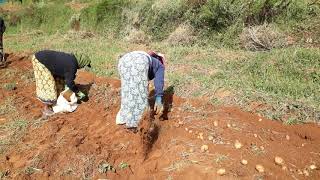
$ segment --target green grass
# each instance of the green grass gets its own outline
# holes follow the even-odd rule
[[[3,85],[3,88],[8,91],[11,91],[16,89],[16,83],[7,83]]]
[[[16,143],[20,140],[21,137],[23,137],[26,131],[29,124],[29,123],[18,111],[15,105],[16,105],[13,97],[10,97],[1,102],[0,107],[0,117],[4,117],[7,121],[3,124],[0,125],[0,131],[2,135],[0,138],[0,154],[4,153],[10,145],[12,145]]]
[[[14,99],[11,97],[9,97],[3,101],[0,105],[0,116],[7,115],[12,115],[12,114],[16,115],[17,113],[16,107],[14,105]]]

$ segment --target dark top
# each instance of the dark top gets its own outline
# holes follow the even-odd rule
[[[73,54],[69,54],[67,53],[49,50],[45,50],[35,53],[36,60],[37,58],[41,63],[45,65],[45,67],[49,69],[53,76],[64,78],[66,84],[72,91],[77,93],[78,89],[75,84],[74,80],[75,80],[78,67],[78,65],[77,60]]]
[[[6,28],[4,21],[0,16],[0,34],[3,34],[5,32]]]
[[[151,61],[149,61],[149,65],[148,76],[149,80],[153,80],[154,79],[155,92],[155,96],[160,96],[162,97],[164,93],[163,89],[164,87],[164,71],[165,69],[163,64],[157,59],[153,57],[151,57]]]

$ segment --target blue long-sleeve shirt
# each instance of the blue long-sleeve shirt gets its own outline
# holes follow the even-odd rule
[[[157,59],[153,57],[152,56],[150,62],[149,60],[149,65],[148,76],[149,80],[153,80],[154,81],[155,91],[155,96],[160,96],[162,97],[164,93],[163,89],[164,87],[164,73],[165,69],[163,64]]]

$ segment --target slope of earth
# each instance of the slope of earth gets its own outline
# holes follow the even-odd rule
[[[320,179],[320,172],[318,168],[320,164],[320,127],[314,124],[287,126],[232,107],[215,107],[201,99],[183,99],[173,95],[173,89],[166,91],[166,106],[172,109],[168,113],[168,120],[159,122],[160,128],[158,137],[147,157],[143,156],[142,146],[139,134],[128,133],[120,126],[115,125],[115,118],[120,105],[120,81],[113,79],[100,78],[83,71],[79,72],[77,82],[81,88],[89,92],[89,100],[81,104],[75,113],[56,115],[47,119],[41,119],[41,105],[35,97],[35,87],[30,59],[27,55],[17,55],[9,54],[9,67],[0,70],[0,108],[8,111],[0,113],[0,168],[0,178],[15,179],[149,179],[314,179]],[[19,136],[12,132],[12,121],[18,117],[26,120],[25,130],[18,128]],[[263,166],[264,171],[259,173],[256,169],[256,165]],[[277,156],[281,158],[283,162],[274,163]],[[8,89],[8,84],[14,83],[16,87]],[[14,137],[15,141],[5,140]],[[216,173],[220,169],[221,176]],[[248,162],[242,164],[242,159]],[[12,106],[6,104],[12,102]]]

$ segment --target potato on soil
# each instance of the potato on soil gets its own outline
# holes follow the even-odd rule
[[[256,165],[255,169],[260,173],[264,173],[265,171],[264,167],[263,166],[258,164],[259,165]]]
[[[206,152],[208,149],[208,145],[203,145],[201,148],[201,152]]]
[[[223,168],[219,169],[218,168],[217,174],[221,176],[225,175],[226,174],[226,170]]]

